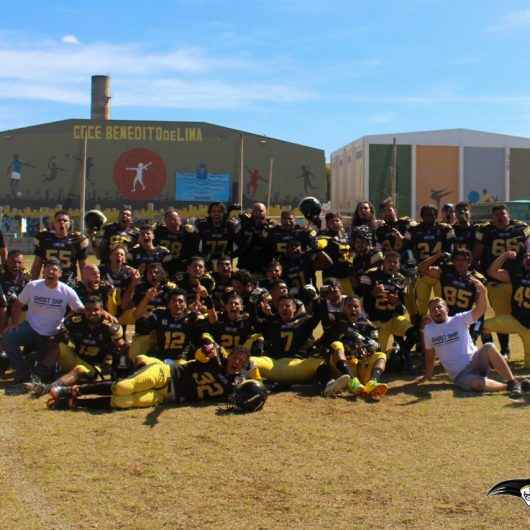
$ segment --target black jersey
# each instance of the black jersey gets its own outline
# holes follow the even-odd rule
[[[251,360],[238,375],[227,375],[224,365],[224,361],[219,361],[215,358],[206,363],[194,360],[189,362],[184,365],[173,365],[171,372],[173,394],[171,398],[178,402],[199,401],[207,399],[219,399],[231,394],[237,384],[257,371]]]
[[[372,248],[367,250],[364,254],[355,254],[352,260],[353,278],[353,285],[356,291],[360,289],[360,284],[359,279],[364,273],[380,264],[383,260],[383,254],[381,251]]]
[[[170,275],[184,270],[190,258],[199,253],[199,235],[195,228],[190,224],[185,224],[176,232],[172,232],[164,225],[158,225],[155,230],[154,235],[154,244],[168,249],[172,259],[167,261],[167,269]]]
[[[234,219],[229,219],[225,220],[219,225],[215,225],[210,218],[196,220],[196,227],[199,234],[200,244],[199,254],[204,257],[206,261],[209,261],[217,259],[224,255],[232,257],[235,255],[235,245],[240,229],[240,225],[238,221]]]
[[[154,263],[160,263],[165,267],[171,259],[170,252],[166,247],[156,246],[151,250],[146,250],[141,245],[137,245],[130,251],[130,261],[132,266],[137,269],[143,274],[145,274],[147,265]]]
[[[3,307],[7,307],[9,311],[16,300],[26,284],[30,281],[30,277],[27,272],[23,271],[13,275],[2,265],[0,268],[0,285],[3,291],[5,303]]]
[[[440,280],[442,291],[442,296],[447,304],[450,316],[463,312],[471,310],[476,299],[477,293],[476,288],[471,281],[471,278],[479,279],[481,282],[486,283],[485,277],[476,271],[469,271],[463,275],[458,273],[452,264],[440,264]]]
[[[253,323],[248,314],[243,314],[237,321],[230,320],[222,315],[217,322],[209,327],[210,331],[218,344],[219,344],[228,351],[229,351],[236,347],[243,345],[247,339],[249,339],[254,330]]]
[[[399,218],[396,222],[387,222],[379,227],[377,228],[375,237],[378,244],[384,252],[391,250],[401,253],[406,250],[409,245],[410,239],[410,228],[415,224],[409,217]],[[397,231],[405,239],[400,238],[396,233]]]
[[[222,307],[224,303],[224,296],[227,289],[232,288],[232,279],[231,275],[227,277],[217,272],[213,272],[212,276],[215,286],[212,293],[216,307]]]
[[[108,263],[108,262],[112,248],[117,245],[123,245],[129,250],[137,243],[139,234],[138,228],[131,226],[124,228],[120,223],[112,223],[102,227],[102,235],[99,244],[99,258],[102,263]]]
[[[156,349],[148,354],[162,360],[167,359],[185,359],[188,357],[190,346],[197,341],[201,321],[205,320],[190,313],[176,317],[172,316],[169,310],[165,308],[156,308],[149,314],[137,320],[136,324],[141,328],[145,335],[155,331],[156,337]]]
[[[284,322],[277,316],[269,317],[258,323],[258,330],[263,334],[265,341],[265,351],[267,355],[273,358],[291,357],[296,358],[306,357],[305,351],[307,344],[311,341],[313,332],[320,321],[320,314],[304,314],[288,322]]]
[[[303,250],[314,249],[317,233],[314,229],[310,229],[296,225],[291,228],[285,228],[279,225],[275,225],[270,231],[268,244],[269,242],[270,252],[274,257],[283,257],[287,251],[287,248],[290,243],[295,243],[300,245]]]
[[[62,265],[62,274],[61,281],[69,283],[77,278],[77,268],[78,262],[86,260],[89,241],[84,235],[79,232],[74,232],[70,233],[64,238],[58,237],[55,232],[44,230],[37,234],[35,240],[35,246],[34,255],[45,261],[51,258],[55,258],[59,259]]]
[[[126,265],[122,266],[118,271],[112,271],[110,265],[100,265],[99,267],[101,278],[107,283],[113,287],[121,291],[125,290],[129,285],[134,269]]]
[[[346,232],[342,231],[338,233],[327,230],[321,230],[317,237],[317,244],[331,259],[334,263],[328,268],[324,270],[324,277],[344,278],[349,277],[353,274],[352,263],[352,250]]]
[[[512,315],[524,326],[530,330],[530,271],[525,269],[522,265],[518,267],[510,267],[506,269],[510,276],[513,289],[511,301]]]
[[[290,290],[298,290],[305,285],[310,284],[316,285],[315,269],[314,264],[314,254],[306,253],[302,253],[300,254],[284,254],[280,259],[283,272],[283,278],[287,284]]]
[[[483,252],[481,258],[481,266],[483,271],[487,271],[487,269],[495,259],[506,251],[511,250],[518,252],[525,248],[525,244],[526,240],[530,234],[530,229],[526,223],[512,219],[509,224],[503,228],[497,228],[492,222],[481,226],[477,229],[476,238],[483,246]]]
[[[447,252],[452,253],[454,241],[454,232],[452,226],[444,223],[436,223],[433,225],[427,225],[420,223],[410,228],[411,242],[411,246],[414,256],[418,263],[435,254],[442,252]]]
[[[339,341],[343,345],[345,354],[347,358],[364,356],[367,352],[373,353],[374,348],[378,350],[378,331],[375,325],[369,320],[363,317],[353,322],[348,319],[344,315],[338,319],[332,331],[329,335],[329,345],[333,347],[334,342]]]
[[[472,253],[476,238],[476,234],[478,225],[474,224],[466,225],[461,225],[457,223],[453,225],[453,229],[455,234],[454,243],[454,252],[461,250],[468,250]]]
[[[89,296],[98,296],[102,301],[104,309],[111,312],[116,309],[115,291],[113,286],[104,281],[100,281],[98,288],[94,289],[90,289],[86,284],[81,281],[77,281],[72,286],[83,303],[85,305]]]
[[[396,316],[405,313],[404,303],[404,299],[406,287],[406,278],[399,272],[394,274],[388,273],[381,269],[374,268],[369,270],[360,277],[360,287],[363,297],[363,305],[371,321],[386,322]],[[379,284],[383,285],[386,293],[374,296],[372,290]],[[393,300],[388,300],[388,294],[395,295]]]
[[[272,255],[269,243],[269,235],[275,224],[268,219],[263,223],[255,223],[250,214],[245,213],[240,216],[241,226],[237,242],[238,246],[238,268],[248,270],[252,273],[263,273],[267,264],[272,260]]]
[[[110,357],[112,358],[117,355],[119,346],[118,342],[123,338],[123,331],[122,327],[115,318],[106,315],[102,317],[101,321],[96,324],[91,324],[83,315],[77,314],[71,314],[65,318],[63,325],[64,333],[61,337],[61,340],[72,343],[76,354],[84,360],[93,363],[101,363]]]

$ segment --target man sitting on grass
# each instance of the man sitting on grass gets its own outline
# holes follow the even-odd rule
[[[426,374],[420,382],[429,380],[433,377],[434,357],[436,355],[455,384],[462,389],[480,392],[497,392],[508,391],[510,398],[515,399],[522,397],[522,391],[530,391],[530,380],[526,379],[519,381],[515,379],[506,361],[493,343],[486,343],[479,350],[475,346],[469,332],[469,326],[483,316],[486,308],[486,287],[478,280],[474,278],[469,280],[474,284],[477,293],[475,309],[449,317],[447,304],[442,298],[435,298],[430,301],[428,306],[431,322],[424,327]],[[488,377],[491,366],[505,382],[500,382]]]

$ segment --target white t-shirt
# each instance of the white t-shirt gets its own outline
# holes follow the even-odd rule
[[[57,287],[53,289],[46,286],[44,279],[29,282],[20,293],[18,299],[23,304],[28,305],[27,319],[32,329],[41,335],[48,336],[52,336],[57,333],[63,321],[68,305],[73,311],[78,311],[85,308],[75,291],[63,282],[59,282]]]
[[[473,355],[477,350],[470,335],[468,327],[474,322],[471,310],[448,317],[448,320],[442,323],[438,323],[432,322],[425,326],[424,333],[425,347],[433,350],[451,379],[454,379],[470,362]]]

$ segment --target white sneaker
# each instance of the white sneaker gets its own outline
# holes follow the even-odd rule
[[[330,397],[341,393],[347,391],[351,378],[348,374],[344,374],[340,376],[335,380],[333,379],[328,382],[323,393],[323,397]]]

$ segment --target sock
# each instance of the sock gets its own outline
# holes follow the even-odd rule
[[[501,352],[503,353],[507,353],[510,351],[509,344],[509,335],[505,334],[501,334],[497,334],[499,340]]]
[[[110,396],[112,392],[111,389],[113,382],[111,381],[103,381],[105,382],[92,383],[80,385],[79,390],[79,395],[90,395],[92,394],[106,396]]]
[[[383,369],[379,367],[375,367],[372,372],[372,379],[376,381],[377,382],[379,382],[379,380],[384,370]]]
[[[342,374],[346,374],[350,376],[351,378],[352,374],[352,373],[349,367],[344,360],[338,360],[335,365],[336,365],[337,370]]]

